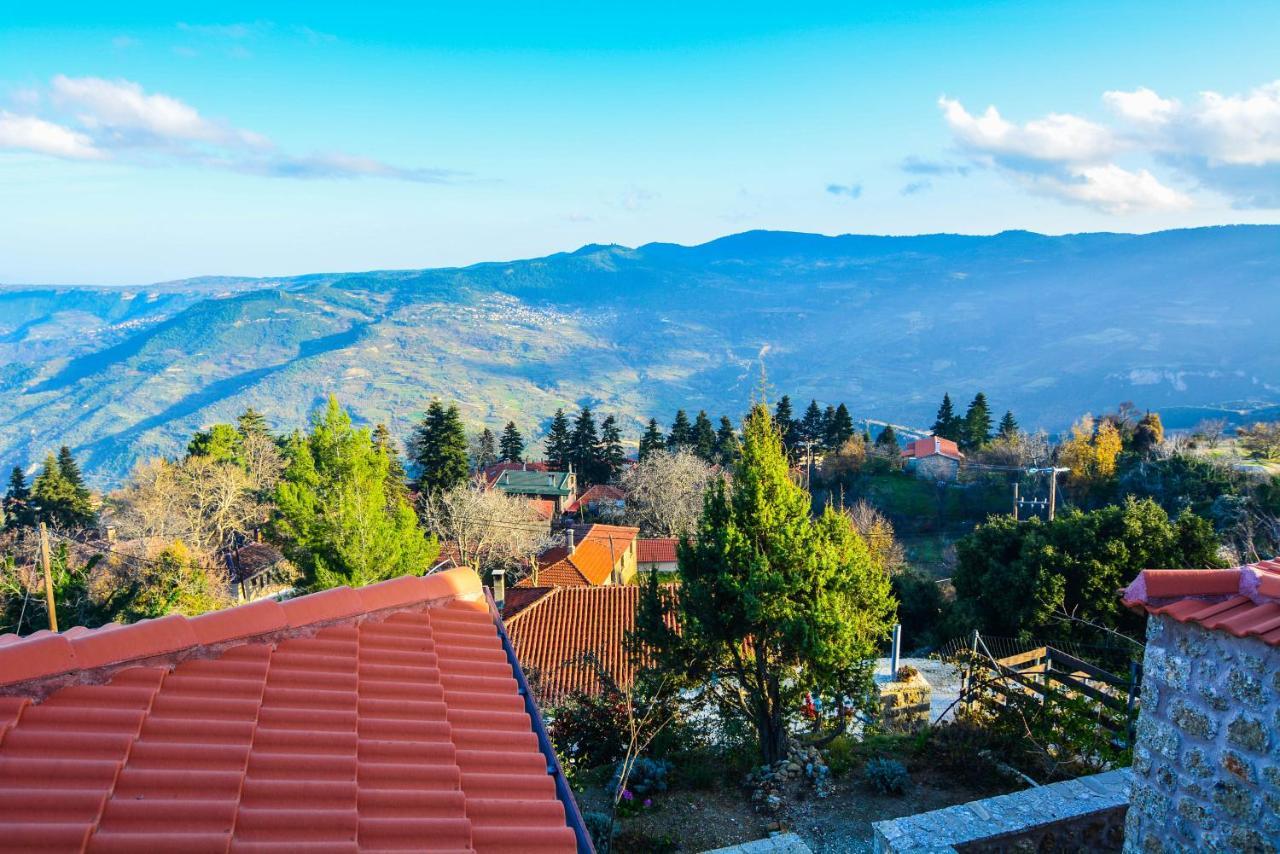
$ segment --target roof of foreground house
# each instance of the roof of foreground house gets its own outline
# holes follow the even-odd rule
[[[641,563],[661,563],[677,561],[677,546],[678,540],[674,538],[639,538],[637,542],[637,560]]]
[[[79,851],[355,851],[428,846],[476,852],[574,852],[578,838],[565,819],[578,813],[546,745],[540,718],[521,694],[521,682],[473,570],[456,569],[425,577],[403,577],[357,589],[342,587],[281,602],[266,600],[190,618],[177,615],[131,624],[0,639],[0,848]]]
[[[1255,637],[1272,646],[1280,646],[1280,560],[1271,560],[1231,569],[1213,570],[1143,570],[1122,594],[1126,606],[1152,614],[1163,615],[1179,622],[1196,623],[1208,629],[1223,631],[1237,637]]]
[[[928,436],[908,443],[902,452],[902,456],[906,458],[918,459],[934,455],[938,455],[957,460],[963,459],[964,455],[954,441],[936,436]]]

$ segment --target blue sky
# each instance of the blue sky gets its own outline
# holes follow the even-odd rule
[[[57,13],[7,9],[0,23],[0,280],[4,282],[138,283],[209,274],[254,275],[446,265],[543,254],[591,243],[696,242],[751,228],[878,233],[1130,230],[1280,220],[1280,3],[1083,3],[601,4],[457,4],[408,12],[399,4],[128,4],[60,4]]]

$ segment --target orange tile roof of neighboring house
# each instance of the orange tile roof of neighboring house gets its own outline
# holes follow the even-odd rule
[[[504,620],[524,668],[537,671],[540,699],[546,703],[554,703],[573,691],[599,692],[603,688],[596,668],[582,661],[584,654],[593,654],[601,668],[623,689],[635,679],[636,667],[625,649],[626,634],[634,629],[641,588],[632,584],[602,587],[559,587],[548,592],[531,605]]]
[[[566,823],[566,812],[577,815],[571,799],[561,800],[540,744],[541,721],[531,717],[475,572],[461,568],[424,577],[403,577],[357,589],[341,587],[281,602],[265,600],[192,618],[175,615],[128,625],[0,637],[0,846],[7,850],[110,851],[351,851],[432,846],[474,852],[576,851],[575,833]]]
[[[607,545],[612,543],[615,551],[625,550],[639,535],[639,527],[595,523],[572,525],[578,542],[596,540]]]
[[[934,455],[939,455],[957,460],[963,459],[964,455],[954,441],[936,436],[929,436],[908,443],[902,453],[903,457],[917,459]]]
[[[504,620],[508,620],[516,614],[533,604],[556,588],[549,586],[516,586],[506,590],[504,601],[502,605],[502,615]]]
[[[676,562],[677,558],[676,550],[678,542],[676,538],[640,538],[637,542],[638,562],[647,563]]]
[[[543,553],[538,559],[539,567],[536,582],[531,574],[517,583],[516,587],[604,585],[608,583],[615,567],[631,544],[638,537],[639,529],[634,527],[597,524],[570,526],[574,532],[575,544],[571,552],[567,546],[557,546]]]
[[[611,502],[624,501],[626,496],[625,492],[616,486],[605,484],[598,484],[590,487],[573,502],[565,508],[567,513],[575,513],[584,507],[588,507],[594,502]]]
[[[1237,637],[1255,637],[1272,646],[1280,646],[1280,560],[1271,560],[1232,569],[1216,570],[1144,570],[1122,594],[1125,606],[1169,617],[1180,622],[1194,622],[1208,629],[1225,631]]]

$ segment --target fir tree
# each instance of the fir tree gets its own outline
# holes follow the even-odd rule
[[[887,451],[899,452],[899,446],[897,437],[892,425],[886,424],[878,435],[875,440],[875,447]]]
[[[938,410],[935,422],[932,428],[933,435],[959,442],[963,441],[963,421],[955,414],[953,405],[948,393],[944,393],[944,398]]]
[[[188,457],[207,457],[219,462],[239,463],[242,455],[243,442],[244,436],[233,425],[220,423],[212,425],[209,429],[195,432],[186,449]]]
[[[248,407],[237,419],[237,430],[243,439],[253,435],[270,435],[270,429],[264,415],[252,407]]]
[[[601,423],[601,449],[600,456],[606,481],[612,482],[618,478],[626,462],[625,452],[622,443],[621,432],[614,415],[609,415]]]
[[[836,408],[832,405],[828,404],[822,415],[821,431],[820,440],[824,450],[834,450],[832,444],[834,423],[836,418]]]
[[[440,400],[433,400],[411,439],[410,453],[419,470],[417,485],[419,491],[425,495],[449,490],[466,483],[469,471],[467,440],[458,409],[452,404],[446,408]]]
[[[31,505],[31,492],[26,481],[24,473],[21,467],[15,465],[11,472],[7,490],[4,499],[4,529],[9,530],[31,526],[35,520],[35,515]]]
[[[693,440],[692,449],[698,457],[709,463],[715,462],[716,440],[716,432],[705,410],[700,410],[695,419],[693,430]]]
[[[978,392],[969,406],[963,421],[960,445],[966,450],[978,450],[991,442],[992,417],[984,393]]]
[[[96,516],[91,506],[89,491],[81,483],[79,469],[65,445],[57,456],[51,453],[46,458],[42,469],[33,482],[31,489],[31,501],[39,520],[45,520],[57,527],[67,529],[77,529],[90,526],[94,523]]]
[[[783,395],[777,403],[773,422],[789,455],[794,457],[800,436],[800,427],[794,418],[791,402],[788,395]]]
[[[489,428],[485,426],[476,438],[474,467],[478,470],[484,470],[498,461],[498,455],[495,436]]]
[[[841,402],[834,411],[831,423],[827,431],[825,443],[828,450],[837,451],[855,434],[855,428],[850,414],[845,404]]]
[[[1019,426],[1012,413],[1011,410],[1007,410],[999,423],[998,432],[999,437],[1005,439],[1015,439],[1019,432]]]
[[[715,461],[722,466],[732,465],[737,459],[739,452],[739,440],[731,420],[728,416],[722,416],[716,435],[715,452]]]
[[[549,428],[545,442],[544,449],[547,463],[550,469],[557,471],[567,471],[571,455],[569,422],[562,409],[557,409]]]
[[[670,450],[677,450],[693,447],[693,429],[686,414],[685,410],[681,409],[677,412],[667,439],[667,445]]]
[[[801,437],[806,441],[818,443],[822,442],[824,438],[823,421],[823,414],[815,399],[810,402],[801,421],[800,432]]]
[[[608,477],[602,470],[600,441],[594,417],[589,407],[584,405],[576,418],[570,440],[570,451],[569,460],[577,474],[580,483],[592,484],[601,482]]]
[[[499,447],[502,461],[518,463],[523,461],[524,443],[523,438],[514,421],[508,421],[501,436]]]
[[[380,423],[375,426],[372,436],[372,441],[375,447],[387,457],[387,485],[388,495],[400,498],[406,497],[408,493],[407,476],[396,442],[385,423]]]
[[[653,452],[664,450],[666,446],[666,440],[656,419],[651,418],[640,440],[638,457],[640,461],[645,461]]]

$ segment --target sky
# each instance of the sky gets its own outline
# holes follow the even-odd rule
[[[138,284],[205,275],[273,276],[308,272],[431,267],[541,255],[594,243],[698,242],[750,229],[874,234],[1127,231],[1280,220],[1280,3],[993,2],[528,4],[215,3],[9,4],[0,20],[0,282]]]

